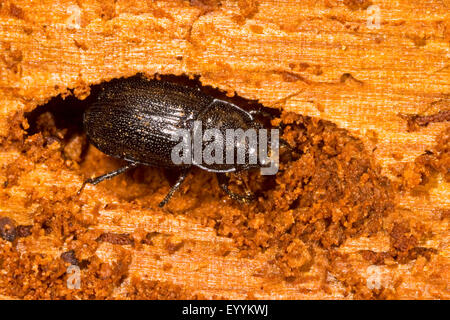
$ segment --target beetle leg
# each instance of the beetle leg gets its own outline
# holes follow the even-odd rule
[[[179,188],[185,179],[189,171],[189,168],[185,168],[181,173],[178,178],[176,182],[172,187],[169,192],[164,199],[160,202],[159,207],[161,207],[162,208],[171,198],[176,190],[179,189]]]
[[[236,194],[229,190],[228,186],[229,184],[229,177],[225,174],[218,173],[216,174],[219,184],[219,185],[226,194],[231,198],[240,202],[246,202],[251,201],[255,199],[254,195],[250,193],[248,193],[244,195]]]
[[[131,162],[127,164],[127,165],[116,170],[105,174],[94,178],[90,178],[84,181],[81,187],[77,193],[78,196],[81,193],[84,188],[86,184],[90,184],[95,185],[105,180],[111,179],[112,178],[131,169],[137,167],[138,163]]]

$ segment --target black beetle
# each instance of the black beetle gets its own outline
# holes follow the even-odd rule
[[[247,162],[243,164],[183,164],[175,165],[171,158],[172,149],[178,142],[173,139],[174,132],[179,129],[192,130],[194,121],[201,121],[206,128],[217,128],[222,131],[228,128],[240,128],[244,130],[251,128],[258,129],[263,128],[262,124],[255,120],[252,114],[262,112],[258,110],[248,112],[229,102],[215,98],[191,87],[170,82],[152,79],[146,79],[141,76],[136,76],[125,79],[115,79],[103,85],[96,101],[85,112],[83,116],[83,126],[89,140],[96,148],[108,155],[128,161],[128,164],[114,171],[95,178],[87,179],[78,192],[78,195],[87,183],[95,185],[102,181],[113,177],[139,165],[144,165],[169,168],[177,167],[181,169],[181,173],[177,181],[159,206],[163,207],[168,201],[184,180],[190,167],[194,165],[208,171],[216,173],[220,186],[231,198],[242,201],[246,201],[253,198],[252,194],[240,195],[231,192],[228,187],[228,178],[227,173],[245,170],[256,167],[261,167],[261,164],[251,164]]]

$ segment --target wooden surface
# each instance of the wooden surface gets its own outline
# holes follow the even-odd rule
[[[258,100],[265,105],[331,121],[363,141],[381,167],[384,175],[393,179],[392,167],[411,162],[427,150],[434,149],[437,136],[450,126],[445,120],[408,132],[406,120],[398,114],[431,114],[449,109],[450,99],[450,3],[445,0],[409,1],[372,1],[380,9],[380,28],[368,28],[367,2],[361,1],[139,1],[50,1],[0,1],[0,136],[10,140],[11,117],[17,112],[30,111],[71,87],[80,99],[86,96],[86,87],[109,79],[143,73],[150,76],[154,74],[199,75],[202,83],[248,99]],[[98,203],[115,203],[110,209],[100,208],[94,229],[121,234],[152,230],[189,243],[171,255],[159,245],[140,248],[123,247],[132,257],[128,275],[142,279],[166,281],[207,297],[290,299],[329,298],[351,298],[356,297],[336,275],[329,274],[327,289],[318,281],[314,269],[300,281],[273,281],[257,276],[260,269],[272,268],[270,259],[262,253],[249,257],[239,256],[240,247],[230,238],[218,236],[213,228],[182,214],[172,214],[128,204],[108,192],[93,199],[86,194],[84,212],[88,212]],[[373,237],[351,237],[336,251],[350,254],[347,263],[362,282],[374,276],[387,289],[398,281],[395,298],[449,298],[449,237],[448,218],[440,219],[442,213],[450,211],[450,186],[441,175],[426,196],[406,192],[396,195],[396,209],[426,224],[433,235],[422,245],[439,251],[429,262],[419,259],[403,264],[372,266],[358,255],[359,250],[385,251],[389,244],[388,235],[382,232]],[[35,197],[44,197],[51,188],[63,188],[73,193],[84,179],[78,170],[58,170],[36,162],[33,170],[20,175],[18,184],[4,192],[0,214],[13,218],[20,224],[33,224],[35,217],[27,198],[32,190]],[[43,236],[35,239],[35,248],[28,244],[26,250],[58,256],[67,249],[63,241],[57,244]],[[5,167],[16,161],[27,161],[19,151],[6,148],[0,151],[0,166]],[[101,259],[108,260],[117,245],[103,243],[95,252]],[[119,297],[126,291],[127,280],[113,294]],[[76,7],[81,9],[80,22],[76,21]],[[225,256],[219,254],[225,246],[231,253]]]

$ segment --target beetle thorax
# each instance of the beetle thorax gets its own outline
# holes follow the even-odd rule
[[[241,109],[235,105],[221,100],[214,100],[208,108],[200,114],[192,128],[193,134],[193,164],[205,170],[216,172],[229,172],[245,170],[259,166],[249,153],[256,152],[258,137],[258,129],[262,128],[259,123],[254,121],[253,117],[247,112]],[[200,151],[198,151],[201,145],[202,156],[199,155]]]

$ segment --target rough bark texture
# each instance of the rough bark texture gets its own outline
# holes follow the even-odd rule
[[[0,0],[0,261],[0,298],[259,298],[268,299],[351,298],[450,298],[449,226],[450,198],[449,172],[450,34],[450,5],[447,0],[407,1],[334,0],[312,1],[193,0],[189,1]],[[197,170],[189,177],[186,185],[165,211],[156,207],[169,188],[169,180],[158,169],[140,169],[95,187],[88,187],[79,199],[75,194],[85,177],[117,168],[120,164],[85,144],[85,137],[67,123],[62,127],[52,124],[52,113],[45,113],[32,125],[23,115],[59,95],[86,99],[93,84],[138,73],[198,76],[202,84],[291,113],[284,113],[280,121],[288,124],[285,139],[304,152],[286,165],[270,190],[264,190],[264,200],[245,208],[222,196],[213,177]],[[67,289],[67,266],[71,264],[81,267],[81,290]],[[370,27],[367,21],[379,8],[380,28]],[[263,185],[257,178],[247,177],[251,185]],[[29,125],[37,129],[31,135]]]

